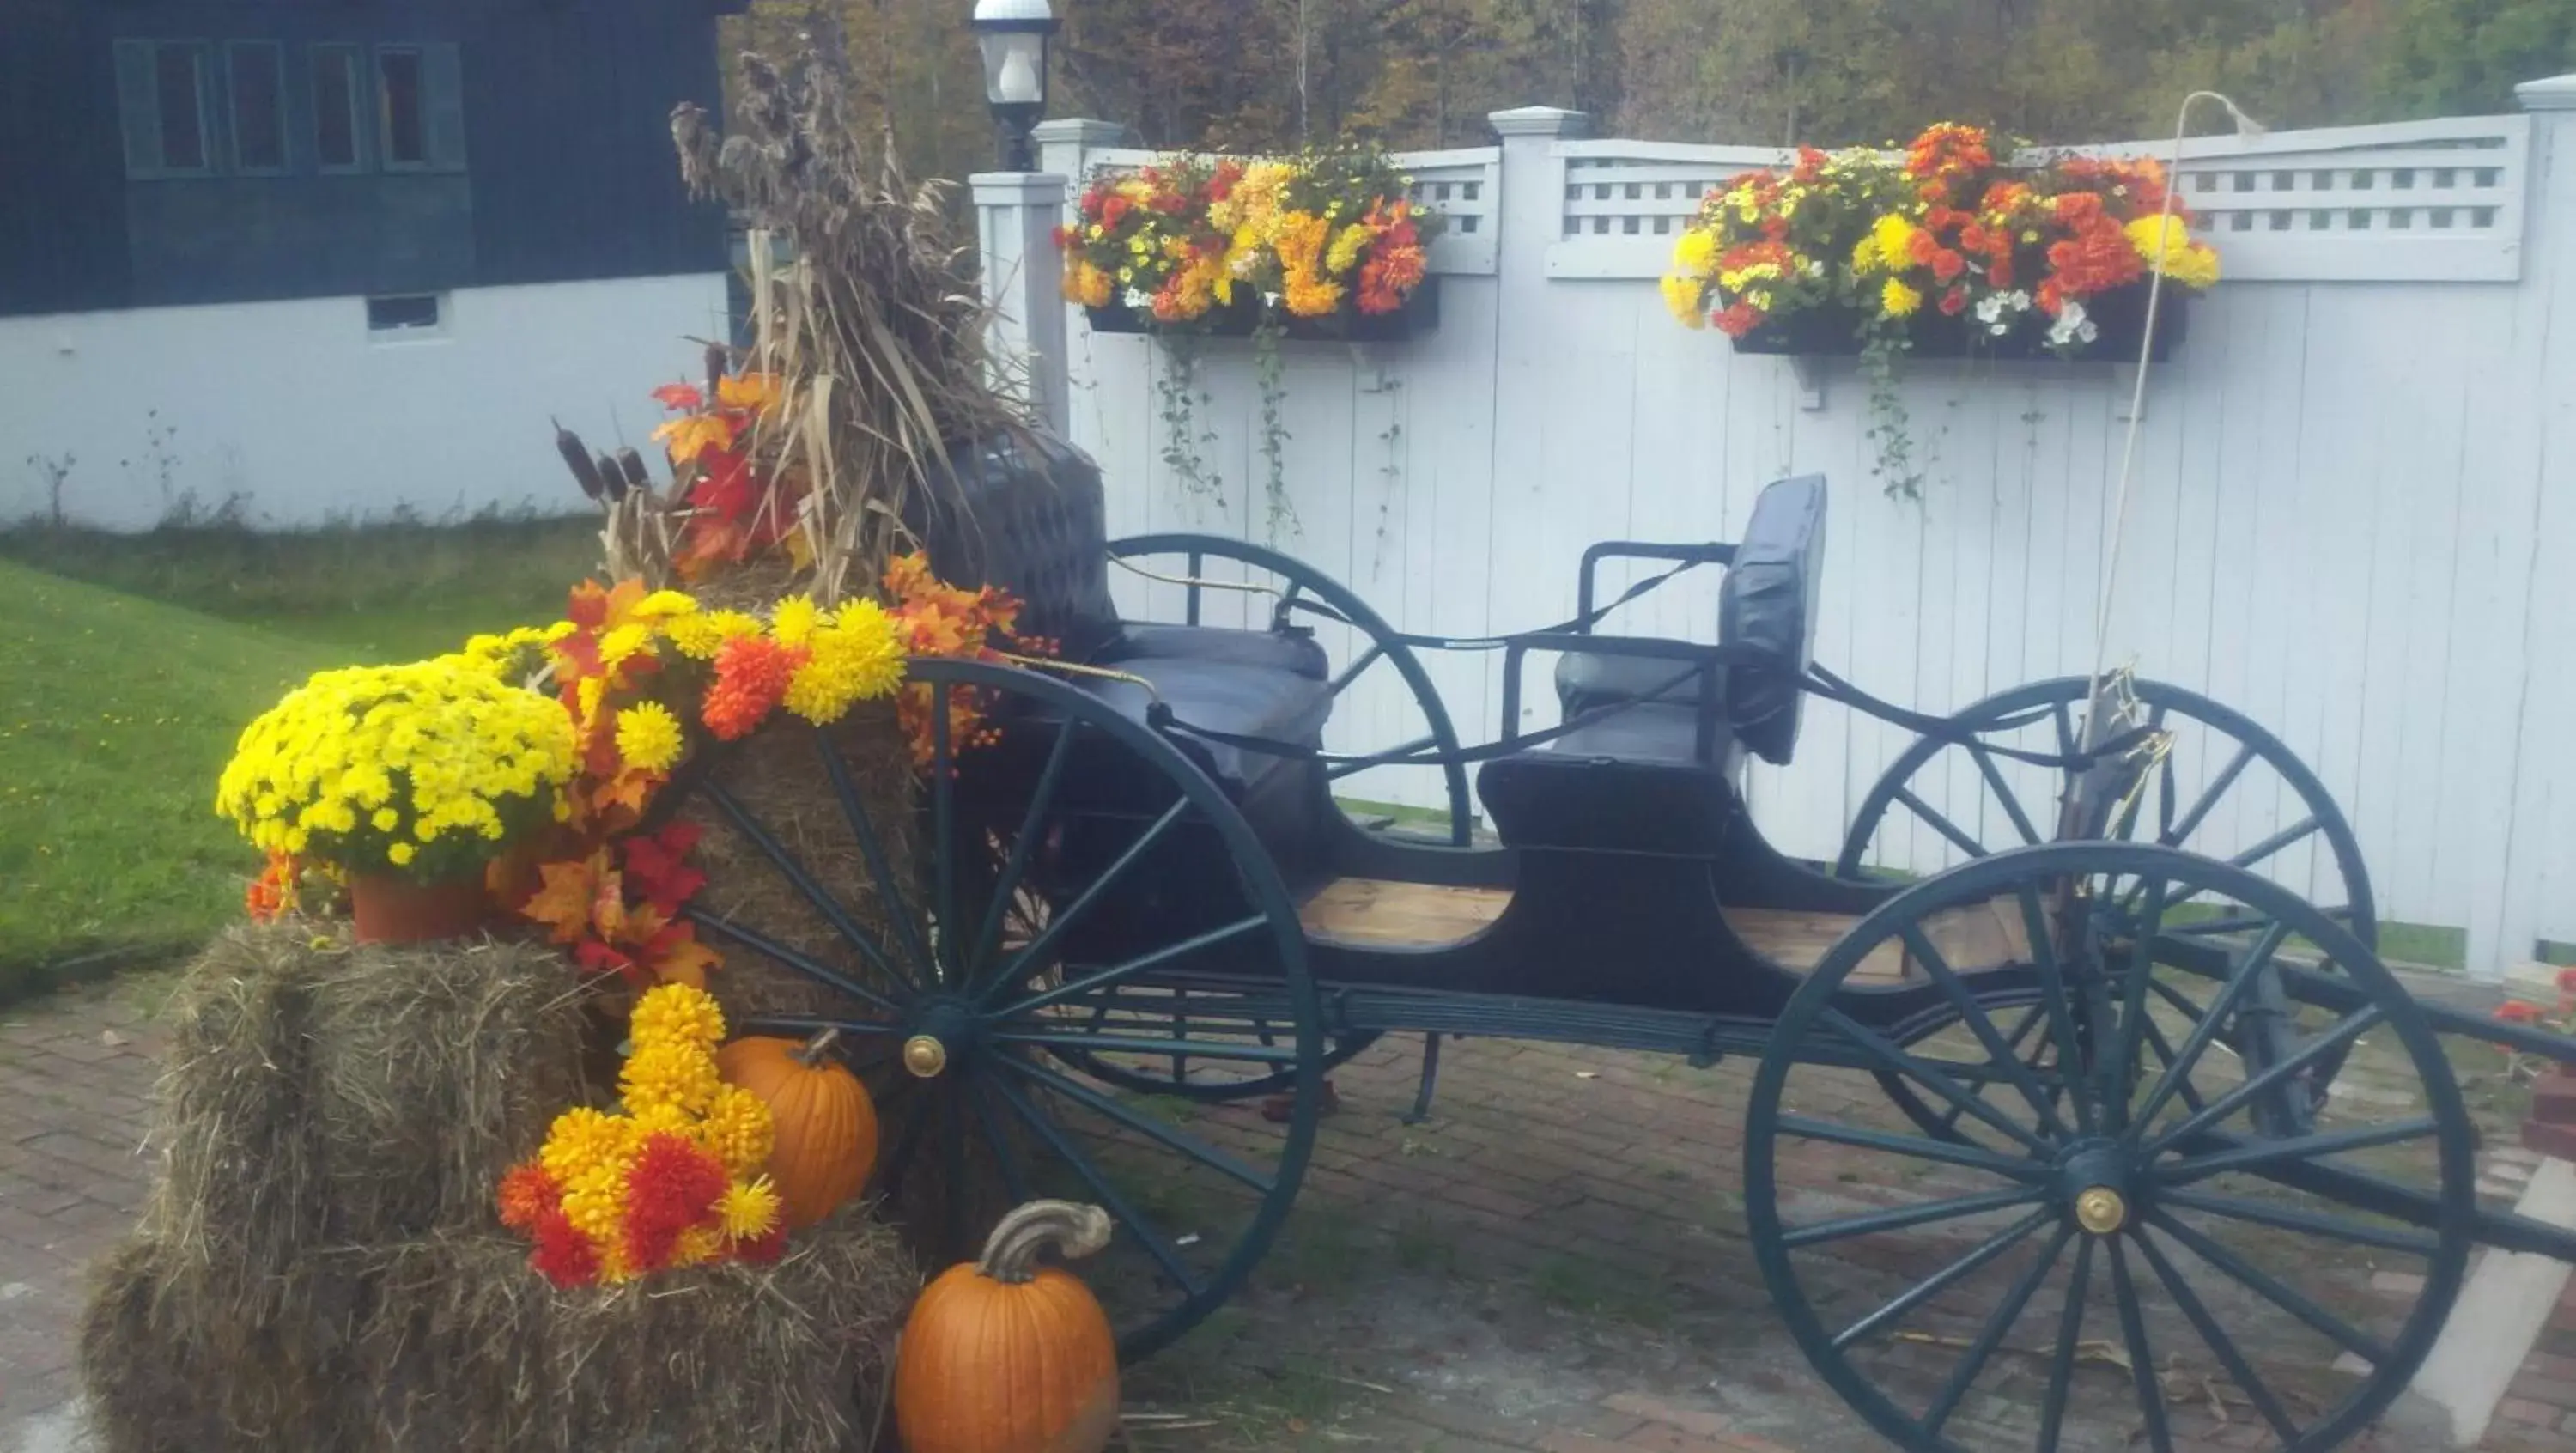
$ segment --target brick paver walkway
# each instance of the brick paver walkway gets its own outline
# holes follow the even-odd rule
[[[1393,1117],[1410,1098],[1411,1046],[1383,1045],[1337,1075],[1344,1108],[1326,1124],[1290,1236],[1322,1240],[1347,1273],[1337,1285],[1302,1286],[1276,1274],[1244,1297],[1231,1332],[1210,1327],[1134,1375],[1137,1450],[1369,1448],[1418,1453],[1841,1453],[1880,1446],[1815,1378],[1775,1319],[1743,1243],[1738,1189],[1743,1068],[1696,1072],[1668,1061],[1542,1046],[1476,1041],[1454,1048],[1435,1120],[1410,1128]],[[66,994],[0,1016],[0,1451],[18,1447],[33,1427],[59,1431],[70,1398],[84,1263],[131,1226],[149,1179],[139,1147],[163,1041],[151,1018],[170,980],[159,975]],[[2504,1404],[2489,1453],[2576,1451],[2576,1297],[2570,1298]],[[1237,1420],[1207,1409],[1234,1396],[1195,1381],[1217,1361],[1275,1384],[1265,1413]],[[2186,1404],[2175,1410],[2178,1447],[2204,1453],[2249,1446],[2242,1411],[2226,1426]],[[2385,1436],[2354,1446],[2412,1453],[2424,1442]]]

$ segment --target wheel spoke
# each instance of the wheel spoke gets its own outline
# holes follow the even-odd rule
[[[1266,1196],[1275,1188],[1276,1180],[1197,1137],[1136,1112],[1110,1098],[1044,1068],[1005,1056],[1000,1062],[1014,1072],[1209,1167]]]
[[[1985,1010],[1915,922],[1903,927],[1900,934],[1918,964],[1938,985],[2004,1077],[2012,1082],[2033,1108],[2045,1132],[2062,1136],[2067,1132],[2048,1095],[2030,1068],[2023,1063],[2014,1045],[1999,1034]]]
[[[1052,749],[1029,798],[1028,805],[1004,865],[997,879],[964,974],[968,994],[975,995],[987,977],[984,970],[995,956],[1008,911],[1037,844],[1047,811],[1052,807],[1059,782],[1081,724],[1076,718],[1060,723]]]
[[[1178,799],[1138,836],[1112,863],[1067,906],[1050,914],[1047,925],[1015,954],[996,982],[1017,983],[1028,976],[1021,971],[1024,965],[1043,965],[1059,939],[1106,895],[1108,889],[1133,868],[1190,809],[1190,800],[1185,796]]]
[[[2012,1159],[1968,1142],[1949,1142],[1858,1127],[1848,1127],[1785,1112],[1776,1118],[1780,1132],[1803,1138],[1853,1146],[1986,1171],[2015,1180],[2038,1181],[2048,1169],[2035,1159]]]
[[[1781,1239],[1784,1247],[1795,1248],[1857,1236],[1904,1229],[2031,1203],[2042,1194],[2032,1187],[2015,1187],[2004,1190],[1830,1220],[1799,1227],[1785,1228]]]
[[[1370,648],[1334,677],[1330,684],[1328,695],[1336,697],[1356,678],[1377,661],[1386,655],[1386,645],[1382,642],[1374,642]]]
[[[2077,1251],[2060,1317],[2059,1340],[2052,1355],[2047,1387],[2045,1391],[2037,1449],[2042,1453],[2055,1453],[2069,1397],[2076,1351],[2081,1339],[2090,1268],[2095,1242],[2089,1235],[2077,1240]]]
[[[1990,1262],[2057,1215],[2052,1209],[2044,1208],[1996,1234],[1909,1291],[1847,1327],[1832,1339],[1836,1349],[1844,1348],[1886,1326]]]
[[[2072,1226],[2061,1223],[2053,1239],[2014,1285],[1970,1346],[1963,1353],[1953,1372],[1927,1408],[1924,1419],[1926,1432],[1936,1435],[2014,1325],[2074,1234]]]
[[[861,928],[831,892],[812,877],[794,855],[755,820],[741,801],[710,779],[700,789],[734,825],[820,913],[832,928],[852,945],[871,968],[892,984],[909,987],[907,977],[897,972],[872,935]],[[802,956],[791,957],[760,948],[781,961],[824,980],[835,988],[890,1011],[893,1002]],[[749,932],[725,925],[721,929],[741,937]]]
[[[2025,844],[2037,844],[2042,840],[2036,827],[2001,773],[1990,752],[1983,744],[1971,741],[1968,749],[1979,771],[1999,799],[2004,810]]]
[[[929,949],[920,934],[917,915],[896,884],[879,836],[838,752],[834,750],[828,736],[818,728],[813,734],[829,783],[857,842],[880,901],[895,928],[895,932],[919,970],[926,976],[932,970]]]
[[[2435,1133],[2438,1124],[2428,1116],[2400,1122],[2284,1139],[2260,1140],[2238,1148],[2152,1166],[2149,1173],[2165,1185],[2180,1186],[2230,1171],[2254,1170],[2285,1160],[2302,1160],[2421,1138]]]
[[[2058,1050],[2059,1079],[2066,1089],[2080,1133],[2092,1134],[2096,1124],[2095,1107],[2082,1070],[2085,1061],[2066,997],[2064,969],[2057,955],[2054,935],[2036,888],[2025,881],[2017,885],[2016,892],[2040,984],[2043,1003]]]
[[[2276,833],[2227,860],[2233,866],[2247,869],[2321,830],[2321,822],[2312,814],[2297,823]]]
[[[2035,1134],[2016,1124],[1963,1089],[1952,1076],[1932,1064],[1909,1055],[1889,1041],[1838,1010],[1827,1009],[1820,1017],[1821,1021],[1892,1070],[1902,1074],[1938,1094],[1948,1102],[2036,1152],[2046,1153],[2048,1145]]]
[[[2162,1389],[2155,1366],[2139,1299],[2119,1239],[2109,1241],[2109,1265],[2118,1314],[2129,1355],[2131,1375],[2144,1418],[2150,1446],[2157,1453],[2172,1453],[2173,1446]]]
[[[922,1137],[922,1129],[930,1114],[930,1108],[927,1104],[916,1107],[914,1113],[904,1117],[904,1125],[879,1173],[882,1193],[890,1202],[898,1196],[912,1159]]]
[[[1033,1197],[1016,1149],[1011,1145],[1000,1120],[991,1107],[992,1086],[985,1080],[979,1077],[973,1084],[973,1106],[976,1117],[987,1141],[993,1146],[1005,1189],[1014,1205],[1024,1205]]]
[[[2268,970],[2274,954],[2290,934],[2286,921],[2276,921],[2265,931],[2206,1009],[2196,1010],[2199,1020],[2131,1123],[2140,1129],[2152,1124],[2157,1112],[2188,1083],[2191,1073],[2239,999],[2250,990],[2256,976]],[[2196,1114],[2207,1114],[2205,1107]]]
[[[1007,1104],[1090,1189],[1105,1209],[1131,1232],[1189,1299],[1202,1296],[1202,1286],[1170,1242],[1106,1177],[1014,1086],[997,1077],[991,1083]]]
[[[997,1018],[1016,1018],[1073,999],[1267,927],[1269,920],[1262,915],[1253,915],[1088,975],[1067,981],[992,1013]],[[1004,985],[999,980],[986,988],[987,997]]]
[[[952,683],[944,679],[931,682],[930,720],[932,743],[930,779],[932,801],[936,935],[932,963],[934,976],[939,982],[964,981],[962,932],[956,909],[957,888],[954,797],[955,767],[950,713]]]
[[[2277,1228],[2427,1257],[2438,1254],[2439,1238],[2428,1232],[2369,1225],[2294,1208],[2249,1201],[2178,1188],[2160,1190],[2158,1202]]]
[[[903,1032],[905,1025],[885,1020],[863,1020],[814,1016],[758,1015],[732,1021],[736,1033],[749,1033],[809,1035],[827,1029],[849,1036],[891,1035]]]
[[[2212,1266],[2251,1289],[2322,1334],[2379,1367],[2389,1362],[2389,1349],[2377,1339],[2325,1311],[2308,1298],[2249,1264],[2234,1252],[2160,1210],[2148,1210],[2149,1221]]]
[[[1905,805],[1920,818],[1972,858],[1988,857],[1988,852],[1977,839],[1968,834],[1946,816],[1931,806],[1909,788],[1900,786],[1894,792],[1894,798]]]
[[[2159,845],[2175,848],[2188,838],[2255,757],[2255,748],[2250,744],[2240,744],[2236,753],[2229,762],[2211,781],[2179,821],[2165,828],[2158,836]]]
[[[2330,1029],[2309,1040],[2297,1050],[2250,1077],[2174,1127],[2165,1130],[2141,1147],[2141,1159],[2153,1157],[2180,1139],[2207,1128],[2292,1076],[2304,1067],[2344,1045],[2385,1020],[2385,1011],[2374,1003],[2344,1018]],[[2201,1027],[2216,1022],[2215,1013]]]
[[[2228,1337],[2183,1275],[2141,1230],[2133,1236],[2142,1255],[2201,1338],[2267,1423],[2279,1434],[2285,1447],[2297,1444],[2299,1430],[2268,1386],[2264,1384],[2232,1339]]]
[[[1298,1063],[1300,1056],[1295,1049],[1224,1040],[1094,1034],[1070,1027],[1060,1030],[996,1028],[988,1032],[992,1040],[1005,1043],[1087,1051],[1094,1054],[1122,1053],[1155,1056],[1177,1055],[1210,1060],[1239,1061],[1288,1066]]]
[[[2176,1050],[2150,1016],[2142,1027],[2149,1044],[2169,1069],[2176,1061]],[[2204,1104],[2198,1092],[2186,1081],[2179,1087],[2178,1094],[2188,1112],[2199,1112]]]
[[[2050,704],[2050,709],[2057,738],[2060,756],[2072,758],[2079,750],[2079,743],[2068,701],[2062,699]],[[2074,770],[2071,766],[2067,769],[2071,775]]]
[[[800,952],[739,925],[716,912],[686,905],[681,912],[690,921],[789,967],[833,989],[865,1002],[893,1016],[902,1012],[894,1002],[878,992]],[[881,966],[883,961],[871,954],[870,962]]]

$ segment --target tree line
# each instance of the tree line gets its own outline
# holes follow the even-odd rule
[[[1486,144],[1488,111],[1542,103],[1587,111],[1598,134],[1671,140],[1840,145],[1901,139],[1934,119],[1964,120],[2051,143],[2169,135],[2175,106],[2189,89],[2218,88],[2275,128],[2511,110],[2514,83],[2576,69],[2576,0],[1055,0],[1061,17],[1050,112],[1124,121],[1145,146],[1272,150],[1353,138],[1406,148]],[[805,34],[842,53],[863,99],[917,173],[956,176],[991,165],[993,145],[968,18],[972,0],[754,0],[749,14],[726,22],[728,49],[774,50]]]

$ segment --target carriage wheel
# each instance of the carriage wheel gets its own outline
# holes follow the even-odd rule
[[[1111,541],[1106,548],[1114,561],[1141,561],[1154,556],[1183,556],[1187,580],[1205,580],[1205,562],[1211,558],[1245,565],[1243,584],[1260,587],[1249,594],[1211,583],[1184,586],[1184,624],[1199,625],[1212,599],[1243,597],[1259,601],[1248,617],[1257,625],[1271,618],[1290,625],[1343,625],[1355,632],[1355,655],[1330,678],[1335,699],[1382,663],[1396,673],[1413,703],[1422,731],[1384,750],[1401,753],[1438,753],[1445,818],[1436,828],[1440,839],[1461,848],[1472,842],[1473,802],[1457,733],[1434,682],[1402,635],[1353,591],[1288,555],[1224,537],[1190,534],[1152,534]],[[1335,781],[1362,769],[1338,763],[1328,771]]]
[[[2228,1424],[2227,1445],[2315,1453],[2350,1437],[2402,1392],[2450,1312],[2473,1239],[2473,1143],[2456,1084],[2422,1012],[2365,945],[2311,904],[2241,868],[2164,847],[2093,841],[2015,849],[1951,870],[1893,897],[1837,943],[1788,1003],[1754,1080],[1746,1124],[1746,1214],[1755,1257],[1784,1320],[1817,1371],[1872,1425],[1910,1451],[2174,1446]],[[2250,943],[2174,934],[2164,916],[2201,893],[2225,896],[2259,921]],[[2294,1083],[2306,1067],[2345,1050],[2376,1091],[2303,1117]],[[1951,1138],[1917,1135],[1873,1092],[1872,1074],[1896,1075],[1960,1118]],[[1882,945],[1904,953],[1921,980],[1914,988],[1847,987],[1851,975]],[[2219,1030],[2260,1013],[2282,1021],[2240,1057],[2221,1045]],[[1966,1048],[1931,1049],[1908,1023],[1948,1015]],[[2038,1063],[2008,1036],[2031,1008],[2052,1052]],[[2374,1270],[2422,1277],[2410,1299],[2373,1293]]]
[[[2359,843],[2323,783],[2278,738],[2240,714],[2196,693],[2160,682],[2138,679],[2132,685],[2150,728],[2173,733],[2175,748],[2154,764],[2149,782],[2107,836],[2138,841],[2151,822],[2152,840],[2260,870],[2312,838],[2326,848],[2311,874],[2328,916],[2341,920],[2367,949],[2377,947],[2375,903]],[[1886,769],[1856,813],[1835,866],[1839,877],[1861,877],[1875,861],[1918,862],[1926,849],[1935,868],[2044,840],[2072,775],[2016,763],[1995,747],[2071,754],[2082,739],[2082,715],[2093,685],[2087,677],[2034,682],[1973,704],[1948,720],[1972,740],[1920,737]],[[2248,914],[2231,904],[2207,901],[2178,917],[2167,932],[2241,940],[2254,926]],[[1914,1122],[1937,1135],[1953,1132],[1959,1112],[1926,1103],[1900,1076],[1884,1075],[1881,1085]],[[2239,803],[2280,803],[2254,841],[2222,808]],[[2050,1053],[2036,1018],[2024,1016],[2005,1027],[2034,1063]],[[2312,1093],[2321,1096],[2342,1063],[2333,1055],[2308,1079]]]
[[[679,790],[702,796],[838,933],[830,953],[795,949],[758,924],[691,908],[704,936],[728,953],[760,955],[846,995],[849,1008],[833,1016],[746,1016],[744,1031],[796,1033],[835,1027],[879,1105],[880,1152],[871,1190],[924,1254],[945,1261],[971,1252],[998,1206],[1051,1194],[1099,1204],[1117,1223],[1111,1249],[1084,1266],[1118,1329],[1122,1359],[1157,1350],[1220,1306],[1253,1270],[1291,1206],[1309,1154],[1322,1091],[1319,1015],[1294,909],[1271,862],[1241,817],[1206,777],[1157,736],[1080,690],[1026,670],[928,658],[912,662],[906,690],[925,691],[934,750],[916,785],[918,866],[906,881],[891,868],[897,824],[875,820],[825,735],[814,733],[839,820],[834,844],[810,818],[785,831],[706,776]],[[1292,1100],[1278,1123],[1249,1107],[1202,1107],[1103,1082],[1079,1066],[1154,1061],[1178,1052],[1242,1067],[1276,1082]],[[855,843],[888,931],[872,930],[805,867],[805,859]],[[1201,895],[1196,920],[1155,914],[1160,877],[1178,852],[1235,896]],[[1166,975],[1212,975],[1231,988],[1232,1020],[1212,1002],[1181,1040]],[[999,740],[970,746],[949,732],[951,702],[970,693]],[[1254,1009],[1265,1033],[1246,1032]]]

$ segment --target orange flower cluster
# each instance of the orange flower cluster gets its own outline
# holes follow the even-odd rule
[[[925,556],[916,553],[891,562],[885,576],[885,588],[897,603],[891,613],[911,655],[1001,662],[1009,658],[996,641],[1022,656],[1052,656],[1057,643],[1015,632],[1021,603],[1010,594],[990,586],[971,591],[944,583],[931,573]],[[933,691],[926,683],[910,683],[898,695],[898,712],[916,767],[930,766],[936,747],[931,716]],[[952,755],[971,746],[989,745],[997,734],[984,724],[985,704],[972,689],[952,689],[949,694],[949,733]]]
[[[783,700],[796,673],[810,657],[809,650],[760,636],[745,636],[724,642],[715,658],[715,678],[701,704],[701,720],[719,740],[734,741],[756,729]]]

